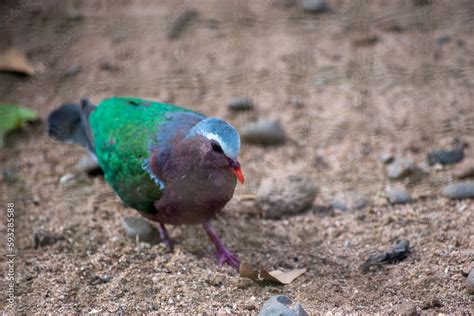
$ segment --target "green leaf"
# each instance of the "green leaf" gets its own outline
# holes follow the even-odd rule
[[[9,132],[20,128],[26,125],[27,122],[37,120],[38,116],[36,112],[27,108],[21,107],[17,105],[0,103],[0,147],[2,147],[3,141],[4,136]]]

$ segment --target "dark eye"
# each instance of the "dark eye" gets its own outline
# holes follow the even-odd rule
[[[220,145],[216,142],[212,141],[211,143],[212,149],[216,152],[223,153],[223,151]]]

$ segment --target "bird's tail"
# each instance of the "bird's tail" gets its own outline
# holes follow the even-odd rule
[[[89,115],[95,110],[96,106],[91,103],[86,99],[82,99],[80,104],[67,103],[62,105],[57,109],[50,113],[48,120],[48,133],[50,137],[68,143],[80,144],[94,153],[94,144],[89,122]]]

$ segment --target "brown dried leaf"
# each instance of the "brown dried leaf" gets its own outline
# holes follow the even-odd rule
[[[240,276],[245,278],[249,278],[255,281],[268,281],[286,285],[290,283],[307,271],[306,268],[284,271],[276,270],[268,272],[265,268],[262,267],[258,270],[254,270],[248,262],[242,262],[240,266]]]
[[[16,48],[10,48],[0,54],[0,71],[12,72],[17,73],[24,74],[30,76],[34,75],[35,72],[33,67],[29,61],[28,61],[24,52]]]

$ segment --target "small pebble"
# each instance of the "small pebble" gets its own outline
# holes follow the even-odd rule
[[[96,158],[96,157],[90,154],[85,154],[74,167],[75,170],[79,172],[84,172],[89,174],[90,175],[94,175],[102,173],[102,171]]]
[[[443,305],[441,301],[438,297],[430,297],[432,298],[429,298],[421,305],[421,309],[425,310],[428,309],[440,307],[444,306]]]
[[[411,302],[406,302],[397,306],[395,310],[395,314],[399,315],[410,316],[414,316],[418,314],[417,308],[415,304]]]
[[[171,25],[167,35],[168,39],[173,40],[174,40],[180,37],[188,27],[191,23],[193,21],[198,18],[198,13],[196,10],[192,9],[188,9],[182,13],[173,20],[170,25]]]
[[[469,273],[466,280],[466,286],[469,294],[474,294],[474,267]]]
[[[280,218],[287,215],[292,215],[304,212],[311,208],[318,192],[312,179],[307,177],[294,176],[290,176],[286,178],[267,178],[262,181],[257,191],[256,199],[259,206],[263,213],[263,216],[267,218]]]
[[[302,100],[297,96],[292,96],[290,100],[290,103],[292,107],[296,108],[300,108],[304,107],[304,104]]]
[[[272,145],[281,144],[285,142],[286,138],[285,133],[280,123],[276,121],[264,120],[259,120],[259,121],[250,123],[241,128],[240,132],[242,139],[246,142],[255,144],[266,145]]]
[[[397,158],[391,163],[387,166],[387,176],[391,179],[401,179],[406,177],[414,173],[416,167],[415,167],[414,163],[410,160],[402,158]]]
[[[95,284],[108,283],[111,279],[110,275],[106,274],[104,275],[97,275],[93,276],[91,280],[91,284]]]
[[[430,166],[437,164],[445,165],[454,164],[459,162],[463,160],[464,156],[464,146],[460,145],[453,149],[448,150],[444,149],[439,149],[431,151],[427,156],[427,161]]]
[[[329,9],[329,5],[327,4],[326,0],[298,0],[298,4],[300,8],[304,11],[311,13],[322,13],[328,10]]]
[[[379,160],[384,164],[388,164],[392,162],[393,162],[394,158],[393,154],[389,153],[382,153],[384,154],[380,155]]]
[[[100,69],[106,71],[112,72],[116,72],[120,70],[120,68],[119,66],[108,61],[105,61],[100,63]]]
[[[451,41],[451,37],[448,35],[442,35],[437,38],[437,44],[439,45],[443,45],[449,43]]]
[[[153,227],[148,221],[142,218],[136,217],[127,217],[122,220],[122,225],[126,232],[129,237],[135,240],[137,235],[140,241],[148,242],[152,243],[160,240],[159,232],[155,229]]]
[[[75,174],[71,173],[67,173],[61,177],[59,181],[62,184],[68,183],[69,182],[75,178],[76,176]]]
[[[253,104],[251,100],[247,97],[236,97],[232,99],[231,99],[228,105],[228,108],[232,111],[247,111],[253,109]]]
[[[348,207],[344,201],[337,199],[333,199],[331,202],[331,207],[334,209],[336,209],[344,212],[348,210]]]
[[[271,316],[275,315],[286,316],[304,316],[309,315],[303,308],[300,304],[293,303],[291,299],[285,296],[281,295],[275,295],[266,301],[262,307],[258,315],[261,316]]]
[[[474,198],[474,181],[462,181],[445,186],[442,190],[442,194],[446,197],[452,199],[461,199]]]
[[[75,76],[80,73],[81,69],[81,66],[77,64],[72,64],[74,65],[69,66],[66,71],[65,74],[66,77],[71,77]]]
[[[32,237],[33,245],[34,248],[36,249],[49,245],[51,245],[61,240],[64,240],[64,237],[59,235],[52,234],[52,233],[43,229],[34,229]]]
[[[18,179],[18,178],[15,172],[9,169],[5,169],[3,172],[3,179],[7,184],[11,184],[15,183]]]
[[[404,204],[412,202],[413,200],[410,195],[409,192],[404,189],[392,189],[387,193],[389,201],[392,204]]]
[[[332,200],[331,205],[332,208],[337,209],[342,211],[346,211],[350,209],[357,210],[365,208],[368,204],[366,199],[358,193],[356,192],[350,192],[346,194],[340,194],[338,195]]]

